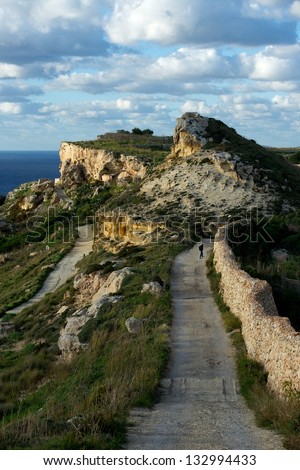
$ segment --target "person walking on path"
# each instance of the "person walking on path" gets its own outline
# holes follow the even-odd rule
[[[203,247],[204,249],[203,244],[202,242],[199,246],[199,248],[200,256],[198,257],[203,258]]]

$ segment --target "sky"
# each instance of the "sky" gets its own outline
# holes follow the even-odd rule
[[[152,129],[157,135],[172,135],[178,118],[185,112],[192,112],[222,120],[245,137],[257,140],[261,145],[282,146],[300,146],[300,0],[175,0],[0,0],[0,150],[57,150],[61,141],[90,140],[103,133],[120,129],[131,130],[135,127]]]

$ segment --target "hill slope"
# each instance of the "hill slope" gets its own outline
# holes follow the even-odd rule
[[[299,204],[300,170],[277,155],[238,135],[235,131],[218,121],[189,112],[177,121],[172,148],[168,138],[150,136],[110,135],[97,141],[61,144],[61,182],[42,181],[25,185],[9,195],[0,211],[0,315],[0,380],[3,385],[0,395],[0,448],[70,448],[118,448],[122,445],[128,413],[133,406],[150,404],[154,402],[159,381],[168,361],[170,324],[172,319],[170,288],[170,271],[174,257],[203,232],[205,217],[215,217],[222,221],[232,215],[243,214],[251,206],[257,206],[261,212],[291,210]],[[83,223],[88,215],[94,223],[95,237],[94,251],[78,264],[76,277],[39,303],[14,316],[5,312],[33,295],[45,276],[74,244],[78,216]],[[191,232],[191,222],[196,224]]]

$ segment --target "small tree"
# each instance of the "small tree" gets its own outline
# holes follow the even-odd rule
[[[133,128],[132,131],[132,133],[138,135],[142,135],[143,133],[143,131],[141,129],[137,128]]]
[[[142,131],[143,134],[152,135],[153,135],[153,131],[150,129],[146,129]]]

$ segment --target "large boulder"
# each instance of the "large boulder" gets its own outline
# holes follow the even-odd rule
[[[125,321],[125,325],[130,334],[136,334],[140,332],[143,327],[145,320],[146,319],[138,319],[134,317],[130,317]]]
[[[15,324],[11,322],[0,322],[0,338],[4,338],[7,337],[10,333],[15,331]]]
[[[156,294],[160,294],[163,292],[163,288],[160,283],[156,282],[148,282],[150,283],[145,283],[142,287],[141,293],[142,292],[148,292]]]

